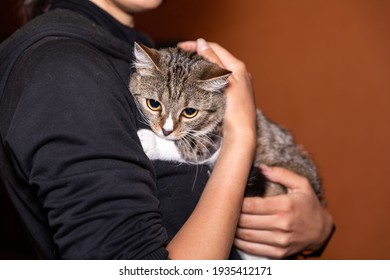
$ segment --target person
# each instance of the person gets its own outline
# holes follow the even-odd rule
[[[144,153],[136,133],[144,124],[128,88],[132,59],[133,43],[137,41],[149,46],[153,45],[148,36],[134,29],[134,14],[158,7],[163,0],[54,0],[49,11],[38,17],[23,27],[0,47],[0,132],[2,141],[0,146],[1,178],[15,207],[28,230],[41,258],[50,259],[217,259],[235,258],[234,247],[250,253],[276,258],[284,258],[307,250],[314,251],[323,247],[331,235],[333,220],[326,208],[321,205],[305,179],[282,168],[262,166],[262,171],[269,179],[285,184],[289,189],[289,194],[271,198],[242,198],[253,157],[256,140],[254,96],[250,76],[243,63],[219,45],[202,40],[183,42],[178,46],[198,53],[232,71],[227,92],[227,109],[223,129],[224,140],[220,156],[210,175],[208,166],[177,165],[165,162],[150,162]],[[35,1],[26,1],[24,5],[33,5]]]

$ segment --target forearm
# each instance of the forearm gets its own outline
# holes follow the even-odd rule
[[[250,168],[252,164],[256,143],[255,110],[252,85],[244,64],[220,46],[212,43],[212,48],[202,38],[194,42],[188,42],[180,45],[185,49],[191,51],[196,51],[201,55],[227,69],[233,72],[229,79],[229,84],[225,91],[227,103],[223,124],[223,143],[219,157],[203,193],[194,211],[185,224],[172,240],[167,247],[170,258],[177,259],[224,259],[228,257],[235,233],[242,204],[243,196]]]
[[[230,251],[235,233],[242,202],[243,195],[245,188],[250,167],[252,163],[254,148],[254,141],[249,140],[249,143],[225,138],[218,161],[214,168],[200,200],[191,216],[167,247],[171,259],[226,259]]]

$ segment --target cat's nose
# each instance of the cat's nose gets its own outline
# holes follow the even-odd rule
[[[172,117],[171,113],[170,115],[169,113],[169,117],[166,119],[164,124],[161,129],[162,129],[162,131],[165,137],[166,136],[167,136],[171,134],[174,130],[174,123]]]
[[[162,129],[163,135],[166,136],[170,135],[173,131],[174,130],[168,130]]]

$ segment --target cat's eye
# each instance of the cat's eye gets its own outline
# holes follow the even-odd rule
[[[160,102],[157,101],[153,99],[147,99],[147,104],[148,108],[149,108],[154,111],[158,111],[161,110],[161,106]]]
[[[182,115],[187,118],[193,118],[198,114],[198,110],[191,108],[187,108],[183,110]]]

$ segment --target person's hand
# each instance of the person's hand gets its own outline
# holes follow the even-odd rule
[[[189,41],[180,43],[178,46],[183,49],[189,51],[195,51],[209,60],[232,72],[232,75],[228,78],[229,83],[225,91],[227,99],[227,106],[224,118],[224,127],[223,134],[225,139],[232,134],[243,141],[250,140],[255,142],[256,134],[256,113],[253,89],[250,75],[247,71],[245,64],[219,45],[215,43],[206,42],[203,38],[196,41]],[[246,143],[240,142],[244,145]]]
[[[321,247],[328,238],[332,230],[333,224],[332,218],[328,211],[322,206],[311,187],[307,179],[283,168],[261,166],[262,173],[270,180],[282,184],[288,188],[288,194],[264,198],[257,197],[255,198],[245,198],[234,243],[237,248],[248,253],[255,255],[259,255],[274,258],[283,258],[307,250],[315,250]]]
[[[184,224],[166,247],[171,259],[226,259],[229,255],[234,238],[242,204],[243,197],[256,146],[256,119],[252,88],[249,76],[243,63],[217,44],[209,44],[202,40],[195,42],[180,43],[181,48],[197,52],[201,55],[227,69],[232,71],[226,91],[227,107],[225,112],[223,132],[223,142],[216,162],[200,198],[194,210]]]

